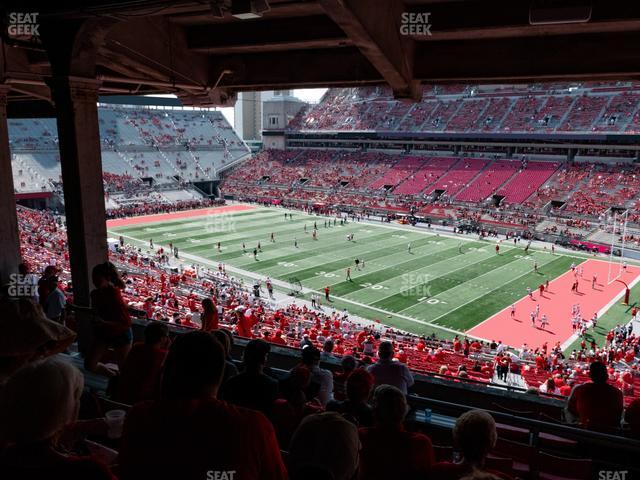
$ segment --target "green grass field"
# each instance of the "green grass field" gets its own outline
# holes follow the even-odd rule
[[[536,260],[545,277],[551,280],[567,271],[571,263],[584,260],[583,256],[553,255],[545,251],[531,249],[527,255],[522,247],[514,248],[512,241],[501,244],[501,255],[495,255],[495,241],[470,241],[392,224],[354,223],[324,227],[326,218],[293,211],[293,220],[285,219],[283,209],[257,207],[253,210],[114,228],[110,228],[111,235],[123,235],[128,242],[147,247],[151,237],[156,245],[175,244],[186,261],[191,262],[194,256],[203,263],[215,266],[219,262],[286,282],[296,278],[305,288],[322,293],[325,286],[330,286],[334,308],[346,308],[351,313],[419,334],[435,333],[445,338],[466,331],[525,295],[527,285],[535,289],[542,277],[532,271],[532,259]],[[603,331],[609,323],[615,324],[619,313],[615,309],[615,319],[605,315],[600,321]],[[255,261],[252,251],[259,241],[263,250]],[[353,261],[357,258],[365,261],[364,269],[356,270]],[[311,238],[315,220],[318,228],[318,241]],[[346,270],[350,266],[353,281],[346,280]],[[354,242],[346,241],[346,235],[353,233]],[[216,243],[221,242],[222,252],[217,252]],[[269,242],[272,231],[275,236],[275,243]],[[411,242],[411,254],[406,250]],[[244,241],[246,252],[241,248]]]

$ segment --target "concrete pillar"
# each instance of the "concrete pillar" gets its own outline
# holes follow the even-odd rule
[[[0,256],[0,285],[9,282],[11,274],[16,273],[20,258],[20,249],[14,189],[8,131],[7,116],[7,96],[10,89],[9,85],[0,85],[0,237],[1,241]]]
[[[60,154],[72,279],[73,283],[74,303],[83,306],[88,306],[90,301],[89,294],[91,290],[91,270],[96,264],[104,262],[108,259],[107,241],[100,141],[97,103],[99,82],[93,79],[64,76],[52,78],[49,83],[56,110]]]

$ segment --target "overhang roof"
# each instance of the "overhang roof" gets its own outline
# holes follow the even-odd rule
[[[232,16],[232,5],[239,6],[243,0],[186,1],[138,0],[74,0],[61,3],[49,1],[9,0],[3,2],[5,23],[1,39],[3,60],[0,69],[0,81],[11,83],[10,113],[43,111],[51,107],[47,81],[53,74],[100,78],[102,94],[176,93],[185,105],[223,105],[233,103],[237,91],[388,84],[397,98],[419,99],[421,83],[503,82],[508,83],[566,79],[640,79],[640,3],[627,0],[558,0],[554,1],[478,0],[268,0],[269,9],[256,19],[240,20]],[[39,36],[17,36],[8,34],[11,12],[38,12]],[[532,7],[541,19],[532,24]],[[588,10],[588,21],[577,21]]]

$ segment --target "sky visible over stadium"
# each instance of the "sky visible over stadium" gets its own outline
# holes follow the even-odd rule
[[[301,100],[311,103],[317,103],[321,98],[327,89],[323,88],[316,89],[297,89],[293,90],[295,96]],[[232,126],[234,125],[234,107],[229,107],[227,108],[220,108],[220,110]]]
[[[295,96],[301,100],[311,103],[318,103],[322,96],[326,92],[327,88],[317,88],[315,89],[297,89],[293,90]],[[234,107],[228,107],[226,108],[221,108],[219,109],[228,121],[233,127],[234,123]],[[166,95],[151,95],[150,96],[175,98],[175,95],[170,94]]]

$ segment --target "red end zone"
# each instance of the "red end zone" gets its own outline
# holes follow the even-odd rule
[[[583,277],[579,279],[578,293],[572,292],[571,288],[574,281],[574,274],[570,271],[550,282],[548,291],[541,297],[537,289],[533,294],[533,300],[527,294],[515,304],[516,309],[515,318],[511,318],[511,307],[499,312],[467,332],[470,336],[499,341],[518,348],[525,342],[531,347],[541,346],[546,341],[551,347],[559,341],[561,345],[573,335],[571,320],[572,305],[579,304],[582,317],[588,320],[607,306],[618,295],[626,290],[619,281],[606,285],[608,276],[609,262],[590,259],[580,265],[584,270]],[[540,316],[545,313],[550,321],[545,330],[531,325],[530,313],[540,303]],[[629,266],[626,272],[619,278],[629,285],[640,276],[640,267]],[[597,275],[597,286],[592,290],[593,274]]]
[[[236,212],[254,209],[255,207],[248,205],[229,205],[227,206],[215,207],[184,211],[149,215],[125,218],[113,219],[107,221],[107,227],[109,228],[142,224],[155,222],[188,218],[194,217]]]

